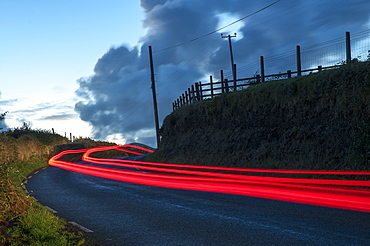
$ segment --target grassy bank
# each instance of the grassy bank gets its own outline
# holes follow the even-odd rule
[[[77,139],[72,143],[67,139],[50,131],[42,130],[33,130],[26,123],[22,127],[9,131],[0,133],[0,242],[0,246],[9,245],[43,245],[47,246],[51,245],[55,246],[76,245],[99,245],[93,238],[83,233],[76,227],[57,217],[29,196],[22,188],[22,183],[27,176],[35,170],[47,166],[47,162],[50,157],[62,151],[72,149],[82,149],[103,146],[111,146],[116,144],[103,141],[98,141],[87,138],[81,138]],[[128,156],[129,154],[116,150],[110,150],[108,151],[93,153],[92,157],[107,157]],[[71,154],[63,157],[65,161],[81,161],[82,154]]]
[[[54,145],[66,143],[69,141],[63,137],[44,130],[32,130],[26,125],[13,131],[4,132],[0,134],[0,241],[0,245],[80,245],[84,242],[82,233],[71,226],[61,219],[55,216],[24,193],[21,187],[22,180],[30,173],[36,169],[46,166],[48,158],[53,149]]]
[[[189,164],[196,163],[209,165],[283,169],[370,169],[370,62],[356,63],[336,69],[282,81],[268,82],[250,87],[242,91],[220,96],[178,109],[166,118],[161,129],[162,142],[155,154],[150,156],[149,160]]]

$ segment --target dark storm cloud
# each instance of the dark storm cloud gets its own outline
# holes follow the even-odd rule
[[[204,36],[220,27],[218,15],[226,13],[235,20],[248,15],[275,1],[269,0],[254,1],[250,0],[216,1],[178,0],[141,0],[141,6],[146,14],[142,24],[148,32],[141,40],[142,47],[131,48],[123,46],[112,48],[98,60],[92,76],[79,79],[78,83],[80,87],[76,92],[82,99],[74,106],[81,119],[92,124],[95,138],[104,138],[112,134],[120,133],[130,142],[136,139],[147,144],[154,145],[154,137],[148,137],[148,131],[154,129],[148,53],[148,45],[153,46],[159,110],[161,121],[171,110],[171,102],[192,84],[211,74],[216,75],[220,69],[228,70],[230,66],[229,51],[226,39],[221,39],[220,33]],[[260,55],[274,55],[294,49],[297,44],[310,45],[344,36],[345,31],[355,32],[369,28],[369,16],[370,2],[366,0],[333,0],[323,1],[283,0],[265,10],[244,20],[244,25],[238,31],[238,39],[233,40],[235,63],[244,65],[259,59]],[[202,38],[171,49],[162,50],[202,36]]]

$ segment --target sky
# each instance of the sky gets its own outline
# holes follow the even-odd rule
[[[194,82],[207,80],[210,74],[216,77],[221,69],[230,74],[230,57],[227,39],[223,39],[220,34],[238,34],[232,39],[235,63],[243,70],[241,76],[253,76],[259,69],[247,64],[256,64],[260,56],[275,57],[295,50],[295,46],[299,44],[302,48],[344,37],[345,32],[362,33],[354,42],[355,47],[365,47],[369,46],[370,12],[370,2],[366,0],[259,0],[143,0],[139,1],[105,0],[54,1],[0,0],[0,112],[7,112],[4,128],[20,127],[25,121],[34,128],[49,129],[54,128],[57,133],[111,141],[121,143],[139,142],[156,147],[148,52],[148,45],[152,46],[154,62],[160,125],[166,116],[172,112],[172,102]],[[327,46],[317,52],[326,59],[340,62],[342,57],[335,54],[342,46]],[[280,69],[278,60],[271,59],[267,70]],[[312,58],[307,64],[317,62],[318,58],[309,53]],[[271,4],[269,8],[258,11]]]

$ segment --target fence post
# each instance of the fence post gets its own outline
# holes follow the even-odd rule
[[[181,107],[179,98],[177,98],[177,107],[180,108]]]
[[[265,82],[265,76],[264,61],[264,57],[262,56],[260,56],[260,64],[261,80],[263,82]]]
[[[191,85],[192,99],[193,103],[196,102],[196,98],[195,93],[194,85]]]
[[[301,68],[301,54],[300,47],[298,44],[296,47],[296,55],[297,71],[297,75],[298,77],[301,76],[302,73],[300,72],[302,71]]]
[[[229,83],[227,78],[224,80],[226,93],[230,92],[229,91],[228,84]]]
[[[236,75],[237,71],[236,64],[233,64],[234,78],[234,91],[238,90],[237,89],[237,80]]]
[[[189,96],[187,91],[185,91],[185,104],[188,105],[189,103],[189,101],[188,96]]]
[[[255,78],[256,78],[256,83],[260,83],[261,81],[261,77],[258,73]]]
[[[351,51],[350,36],[350,32],[346,32],[346,64],[350,64],[351,62]]]
[[[173,111],[175,111],[175,104],[176,103],[172,102]]]
[[[322,66],[318,66],[318,72],[321,72],[322,70]]]
[[[200,95],[199,86],[198,82],[195,83],[196,95],[196,101],[200,101]]]
[[[213,78],[211,74],[210,77],[210,86],[211,94],[211,98],[212,100],[214,96],[213,87]]]
[[[203,95],[202,84],[203,83],[199,82],[199,89],[200,95],[199,93],[200,99],[200,101],[203,100]]]
[[[192,104],[192,99],[191,90],[192,89],[188,88],[189,101],[189,105]]]
[[[288,70],[287,72],[288,78],[291,78],[292,74],[291,70]]]
[[[224,79],[223,70],[220,70],[220,77],[222,92],[222,94],[225,93],[224,83]]]

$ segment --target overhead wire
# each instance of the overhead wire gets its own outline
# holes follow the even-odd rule
[[[218,40],[220,39],[218,38],[214,38],[214,39],[205,45],[204,44],[204,48],[202,49],[197,53],[190,59],[185,63],[180,66],[180,67],[176,69],[176,71],[169,76],[168,79],[167,79],[160,83],[166,82],[168,80],[184,67],[187,65],[197,57],[198,57],[207,49],[214,43]],[[218,44],[216,49],[213,49],[204,56],[207,57],[211,54],[215,52],[215,50],[219,49],[220,45],[219,46]],[[224,42],[221,39],[219,43]],[[204,59],[199,59],[202,61],[205,59],[203,58]],[[195,64],[199,64],[199,61],[198,63]]]
[[[216,43],[214,42],[218,40],[218,37],[216,40],[216,38],[207,45],[198,53],[185,63],[180,66],[172,75],[162,82],[161,83],[167,82],[173,76],[178,72],[182,70],[181,69],[190,63],[202,53],[212,45],[210,44]],[[216,49],[212,49],[211,51],[206,53],[202,59],[196,63],[194,64],[199,64],[206,58],[217,50],[220,46],[219,44]],[[162,92],[166,89],[173,84],[173,82],[171,83],[167,83],[167,86],[163,88],[162,89],[162,90],[157,93]],[[182,73],[179,77],[176,78],[178,79],[185,75],[188,72],[184,72],[186,73]],[[219,43],[220,43],[223,41],[221,40]]]
[[[262,17],[260,20],[255,20],[254,22],[248,23],[248,27],[255,27],[265,23],[276,19],[281,18],[296,11],[301,9],[306,8],[316,3],[322,1],[320,0],[305,0],[307,1],[299,2],[298,3],[287,7],[282,10],[275,12],[267,16]],[[268,19],[269,17],[273,17],[271,16],[276,16],[276,17]],[[306,5],[302,5],[307,2],[309,3]],[[285,12],[289,10],[292,9],[291,11],[287,12]],[[297,8],[294,8],[298,6],[302,6]],[[261,21],[264,20],[266,21]]]
[[[160,83],[161,84],[169,80],[184,67],[190,63],[193,60],[207,49],[212,44],[219,39],[217,38],[215,38],[203,48],[200,52],[195,55],[189,60],[185,63],[178,67],[176,71],[171,74],[167,79]],[[132,108],[132,112],[128,114],[120,120],[122,120],[122,121],[133,115],[137,111],[147,105],[151,99],[150,98],[146,98],[152,93],[150,91],[143,96],[141,98],[139,101],[142,102],[140,106],[135,108],[131,107]],[[162,92],[169,88],[173,83],[168,83],[167,86],[157,91],[157,94]],[[206,58],[209,54],[214,52],[214,50],[212,50],[205,55]],[[178,79],[182,77],[186,73],[184,73],[177,78]],[[222,41],[221,39],[220,43]]]
[[[282,0],[278,0],[274,2],[254,12],[239,19],[233,22],[218,29],[203,35],[192,39],[187,41],[186,42],[175,45],[169,47],[154,51],[154,52],[158,52],[170,49],[184,45],[195,41],[200,39],[218,32],[228,27],[237,23],[258,13],[272,6],[281,1]]]
[[[208,36],[218,32],[245,19],[254,15],[276,4],[282,0],[278,0],[250,14],[236,20],[227,25],[226,25],[206,34],[200,36],[179,44],[161,49],[152,51],[154,52],[159,52],[163,51],[182,46],[189,43],[193,42]],[[259,22],[253,25],[254,24],[248,23],[251,27],[260,25],[264,23],[281,17],[291,13],[298,9],[293,9],[303,3],[299,3],[292,6],[288,7],[283,10],[274,13],[264,18],[265,19],[275,15],[282,12],[286,13],[281,14],[275,18],[271,19],[267,19],[267,20],[263,22]],[[162,82],[160,84],[170,80],[177,73],[184,67],[188,64],[198,56],[206,50],[207,46],[199,53],[198,53],[191,59],[187,62],[183,64],[173,73],[165,80]],[[285,58],[283,57],[294,55],[294,51],[289,51],[276,55],[272,56],[266,59],[268,63],[270,61],[275,61],[280,60]],[[311,1],[304,1],[310,4],[301,6],[300,8],[306,8],[311,5],[318,1],[313,2]],[[161,89],[158,93],[161,93],[170,87],[174,83],[170,83],[165,87]],[[135,109],[135,111],[142,108],[147,104],[150,99],[149,99],[142,103],[140,107]],[[142,98],[143,99],[147,98],[151,93],[147,92]],[[325,45],[327,43],[333,42],[333,40],[321,43],[321,45]],[[136,112],[133,112],[129,114],[123,119],[127,118]],[[242,66],[245,70],[250,64]],[[304,50],[308,49],[312,46],[304,47]],[[185,75],[183,72],[177,79]],[[341,37],[335,40],[340,42]],[[292,9],[294,10],[287,12],[285,11]],[[228,76],[226,72],[224,77]],[[313,48],[318,46],[312,45]],[[213,50],[210,52],[212,53],[215,51]],[[216,39],[211,42],[212,44]]]
[[[210,35],[218,32],[241,21],[258,13],[272,6],[281,1],[282,0],[278,0],[250,14],[236,20],[230,23],[211,32],[206,34],[190,40],[186,42],[172,46],[158,50],[152,52],[158,52],[170,49],[184,45],[195,41]],[[178,71],[182,70],[180,69],[191,62],[189,60],[189,62],[183,65],[179,68],[178,68],[174,74]],[[168,88],[171,84],[170,84],[160,91],[161,92]],[[191,59],[191,60],[195,59],[195,57],[199,55],[199,52],[196,56]],[[219,49],[220,46],[219,46],[215,49]],[[211,51],[212,54],[215,51]],[[204,50],[204,49],[201,52],[201,54]],[[168,80],[170,79],[166,79],[166,81]]]
[[[220,31],[243,20],[260,12],[272,6],[282,0],[278,0],[252,13],[237,20],[214,31],[201,36],[178,45],[173,46],[158,50],[153,51],[153,53],[156,52],[162,51],[181,46],[188,43],[192,42],[210,35]],[[215,38],[215,39],[205,46],[205,48],[198,53],[192,58],[176,70],[171,76],[167,78],[164,82],[167,81],[179,71],[193,60],[201,53],[203,53],[209,46],[215,42],[218,38]],[[124,120],[134,114],[137,110],[142,108],[147,104],[150,99],[149,99],[142,103],[140,107],[135,109],[136,110],[126,116],[121,120]],[[152,93],[148,92],[139,100],[142,101],[146,98]],[[161,89],[158,93],[162,92],[172,85],[174,83],[172,83]],[[220,49],[218,45],[216,49]],[[210,53],[214,53],[213,49]],[[184,74],[183,73],[180,77],[184,76]]]
[[[304,2],[300,2],[296,4],[287,7],[282,10],[275,12],[272,14],[262,18],[261,20],[255,20],[254,22],[248,23],[248,27],[255,27],[262,24],[284,16],[291,13],[303,8],[306,8],[310,6],[319,1],[312,1],[307,0]],[[246,70],[246,67],[250,66],[254,66],[249,64],[237,69],[238,74],[239,73]],[[231,70],[224,74],[225,77],[229,77],[232,75]],[[291,53],[293,53],[289,51],[287,52],[276,55],[282,58],[284,58],[280,56],[288,55],[284,53]],[[278,14],[280,14],[276,17],[272,19],[268,17],[275,16]],[[278,57],[272,56],[274,57],[269,57],[272,59],[278,59]],[[307,3],[309,4],[304,5],[302,4]],[[297,8],[295,7],[300,6],[302,7]],[[257,63],[260,61],[257,61],[253,63]],[[285,12],[289,10],[292,10],[288,12]],[[266,19],[265,21],[260,21],[263,20]]]

